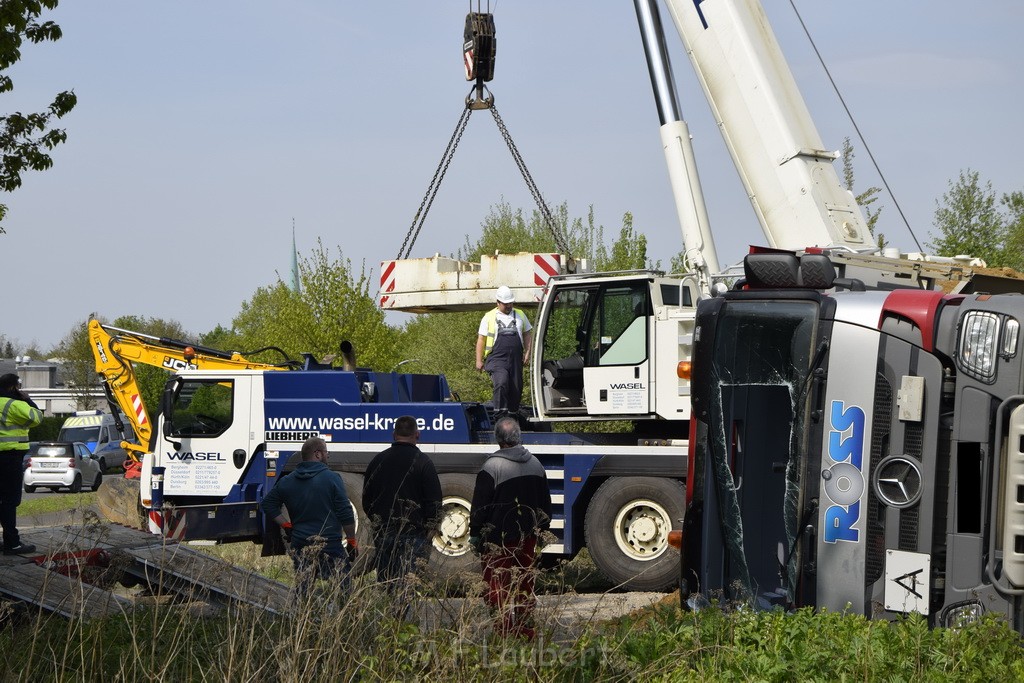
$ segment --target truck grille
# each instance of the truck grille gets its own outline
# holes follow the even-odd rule
[[[900,511],[900,517],[898,547],[903,551],[914,552],[918,550],[919,541],[918,537],[919,533],[920,507],[914,507]],[[920,462],[922,458],[923,438],[923,424],[919,422],[905,422],[904,427],[904,440],[902,453],[914,458]]]
[[[885,549],[884,536],[885,528],[884,521],[885,509],[878,500],[873,486],[867,485],[868,493],[866,523],[866,532],[867,538],[865,576],[866,586],[870,586],[882,577],[884,570]],[[893,398],[892,386],[881,373],[877,373],[876,378],[872,424],[870,462],[875,463],[888,454],[888,447],[891,429]]]

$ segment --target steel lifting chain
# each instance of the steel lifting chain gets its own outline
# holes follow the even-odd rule
[[[396,260],[408,258],[468,123],[470,115],[476,109],[489,109],[496,124],[554,239],[557,249],[572,260],[567,241],[558,229],[553,216],[542,196],[512,138],[494,105],[494,98],[484,83],[493,79],[494,63],[496,51],[494,22],[491,13],[472,12],[472,0],[465,27],[463,48],[467,68],[466,72],[467,80],[475,80],[475,84],[466,98],[465,107],[402,245]]]
[[[472,99],[472,92],[466,102],[466,106],[457,122],[456,127],[422,201],[415,215],[411,226],[395,260],[407,259],[421,230],[431,206],[468,123],[470,116],[475,109],[489,109],[503,138],[553,237],[558,251],[572,259],[568,243],[558,228],[554,217],[539,190],[493,101],[492,96],[486,100]]]
[[[411,226],[395,260],[407,259],[425,221],[430,208],[465,130],[472,112],[472,108],[466,107],[463,111],[436,170],[425,195],[415,215]]]
[[[572,258],[570,253],[568,244],[559,230],[552,214],[541,194],[499,113],[497,109],[492,102],[490,109],[493,118],[516,163],[526,184],[539,208],[547,226],[553,237],[558,251],[564,254],[570,259]]]

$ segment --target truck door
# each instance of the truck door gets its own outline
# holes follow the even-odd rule
[[[584,390],[588,415],[635,415],[648,413],[650,408],[650,363],[648,349],[650,303],[647,282],[610,283],[602,288],[601,295],[591,313],[586,336],[585,366],[583,372]]]
[[[651,406],[651,303],[649,278],[628,280],[620,279],[598,282],[574,282],[559,286],[550,296],[538,325],[541,344],[540,364],[542,375],[538,403],[548,416],[575,415],[584,416],[649,415]]]
[[[226,496],[241,479],[255,448],[250,423],[253,376],[235,375],[228,377],[181,377],[170,384],[164,398],[160,462],[165,468],[164,493],[168,496]]]

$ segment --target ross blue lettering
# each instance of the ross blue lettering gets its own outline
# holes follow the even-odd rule
[[[825,512],[824,532],[823,536],[826,543],[833,543],[838,541],[859,542],[859,530],[853,527],[859,519],[860,501],[854,503],[848,508],[836,505],[828,508]]]
[[[832,401],[830,420],[832,428],[829,435],[829,457],[836,462],[843,462],[849,459],[854,466],[860,469],[862,464],[862,457],[865,417],[863,410],[855,405],[845,409],[842,401]],[[843,434],[852,428],[852,433],[849,437],[843,438]]]
[[[859,406],[846,407],[842,401],[833,401],[830,410],[830,429],[828,439],[828,458],[836,464],[821,473],[825,482],[823,489],[826,499],[833,503],[824,511],[824,523],[823,540],[828,543],[845,542],[859,542],[859,530],[854,527],[860,519],[860,499],[863,494],[864,486],[862,467],[866,420],[864,412]]]

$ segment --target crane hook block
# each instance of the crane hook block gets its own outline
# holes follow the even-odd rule
[[[495,28],[492,13],[469,12],[466,17],[464,36],[463,53],[466,81],[488,82],[493,80],[496,50]]]

